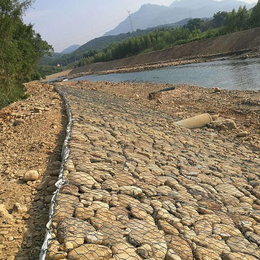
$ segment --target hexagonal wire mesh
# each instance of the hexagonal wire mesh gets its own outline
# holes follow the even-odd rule
[[[149,164],[150,159],[145,150],[139,152],[140,158],[146,161],[146,167],[140,167],[141,162],[137,157],[130,162],[126,159],[133,150],[122,141],[124,151],[118,152],[115,148],[93,145],[103,140],[108,130],[105,123],[100,127],[96,124],[91,124],[80,116],[75,115],[75,120],[69,146],[71,151],[63,172],[65,181],[55,198],[54,213],[52,217],[51,233],[46,256],[47,260],[65,259],[74,260],[110,259],[117,260],[136,260],[140,259],[161,260],[204,260],[208,259],[241,260],[255,260],[260,258],[260,221],[258,193],[246,190],[250,187],[245,184],[238,189],[232,184],[225,184],[225,176],[214,168],[205,175],[203,183],[194,172],[197,168],[190,169],[182,168],[175,162],[171,165],[165,164]],[[117,154],[112,161],[106,154],[110,153]],[[140,142],[146,137],[139,137]],[[158,140],[155,145],[160,145]],[[127,128],[122,130],[127,132]]]

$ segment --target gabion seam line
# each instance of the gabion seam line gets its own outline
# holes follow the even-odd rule
[[[72,125],[73,121],[71,108],[70,107],[70,103],[65,93],[57,88],[57,85],[54,84],[54,88],[64,100],[67,114],[68,118],[68,122],[66,130],[66,136],[63,144],[61,157],[62,159],[59,175],[58,180],[55,184],[57,188],[55,192],[54,191],[53,196],[51,200],[49,212],[49,220],[46,226],[46,232],[44,241],[41,250],[39,258],[39,260],[45,260],[48,249],[49,243],[52,237],[51,234],[51,227],[53,220],[54,209],[55,207],[57,194],[65,182],[64,176],[64,172],[65,164],[69,156],[70,150],[68,146],[69,141],[71,137]]]

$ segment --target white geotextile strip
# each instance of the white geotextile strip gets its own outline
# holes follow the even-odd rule
[[[65,93],[59,90],[58,90],[56,86],[54,86],[56,91],[57,91],[64,100],[65,101],[65,105],[68,117],[68,123],[66,131],[66,136],[65,140],[63,144],[62,153],[62,159],[60,171],[59,175],[58,180],[55,185],[57,189],[53,194],[53,195],[50,206],[49,215],[49,221],[46,226],[46,233],[44,242],[41,251],[40,255],[39,260],[45,260],[47,254],[48,248],[49,243],[52,237],[51,230],[51,226],[52,224],[54,211],[56,200],[57,195],[60,189],[65,182],[64,176],[63,176],[65,164],[68,158],[70,151],[68,147],[68,144],[71,136],[72,122],[73,122],[71,109],[70,108],[69,102],[67,98]]]

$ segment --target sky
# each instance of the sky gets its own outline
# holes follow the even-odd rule
[[[41,34],[42,38],[54,47],[55,52],[61,52],[66,48],[74,44],[82,45],[90,40],[103,35],[110,30],[115,28],[119,23],[126,19],[128,15],[127,10],[129,10],[133,13],[140,9],[142,5],[147,3],[168,6],[174,2],[174,0],[36,0],[30,9],[26,13],[24,19],[24,23],[32,23],[36,32]],[[243,0],[243,2],[253,3],[258,0]]]

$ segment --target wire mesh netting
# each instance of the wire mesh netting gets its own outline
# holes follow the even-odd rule
[[[54,211],[51,224],[51,233],[45,259],[52,260],[62,259],[79,260],[109,259],[114,260],[136,260],[140,259],[159,260],[205,260],[209,259],[240,260],[255,260],[260,258],[260,207],[259,154],[242,145],[227,140],[223,142],[211,131],[201,129],[192,131],[177,127],[168,116],[139,106],[134,107],[111,96],[95,92],[64,88],[70,101],[74,120],[69,145],[70,153],[65,165],[63,174],[65,182],[60,189],[55,199]]]

